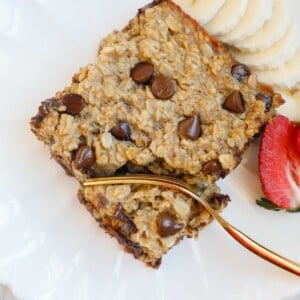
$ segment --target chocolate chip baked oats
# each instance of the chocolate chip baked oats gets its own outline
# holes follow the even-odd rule
[[[210,214],[196,201],[179,192],[155,186],[137,185],[120,185],[106,186],[82,187],[79,191],[78,196],[80,200],[88,209],[96,220],[110,235],[114,236],[127,251],[150,266],[157,268],[160,264],[164,254],[184,237],[197,237],[200,229],[212,221]],[[228,196],[219,194],[219,189],[215,186],[211,186],[204,184],[198,187],[198,194],[210,203],[213,208],[220,212],[227,204],[229,200]]]
[[[196,185],[204,181],[212,187],[214,182],[234,169],[241,160],[241,155],[252,138],[275,115],[275,109],[283,101],[279,94],[273,94],[272,90],[259,84],[246,66],[235,61],[222,44],[208,35],[198,24],[171,1],[163,0],[154,2],[141,10],[125,29],[108,35],[101,43],[96,62],[83,68],[74,76],[71,84],[53,97],[42,102],[36,116],[31,119],[31,128],[38,138],[49,146],[52,155],[65,169],[68,174],[73,175],[81,182],[88,178],[111,175],[121,172],[166,174],[193,181]],[[190,222],[202,214],[201,210],[190,208],[195,214],[179,221],[180,233],[175,232],[172,238],[162,242],[163,236],[157,239],[159,226],[156,220],[159,213],[169,215],[166,223],[171,224],[178,215],[172,215],[170,199],[182,198],[187,204],[192,201],[177,193],[156,188],[139,187],[137,191],[131,186],[125,185],[124,197],[113,198],[107,191],[118,188],[114,187],[83,190],[79,193],[81,199],[106,229],[123,241],[122,229],[126,229],[126,244],[143,242],[148,247],[140,257],[154,266],[167,248],[178,241],[184,235],[195,235],[200,225],[190,229]],[[138,222],[147,226],[147,222],[137,220],[144,217],[150,219],[153,212],[153,218],[150,232],[140,235]],[[100,193],[112,207],[107,215],[95,201]],[[157,208],[154,213],[151,209],[144,211],[141,198],[146,200]],[[125,199],[134,199],[135,208],[126,209]],[[157,251],[151,248],[152,242],[155,248],[158,244],[162,247]],[[114,228],[113,223],[120,224]]]

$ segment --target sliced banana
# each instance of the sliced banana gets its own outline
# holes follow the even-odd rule
[[[248,0],[226,0],[225,4],[222,7],[216,15],[204,26],[207,31],[212,35],[223,35],[231,31],[235,27],[237,26],[241,19],[244,15],[248,4]]]
[[[290,60],[295,54],[297,50],[300,43],[298,32],[298,26],[292,24],[289,28],[285,35],[271,47],[265,50],[260,52],[250,53],[244,53],[237,50],[232,50],[231,52],[234,57],[239,61],[243,63],[256,70],[268,69],[272,69],[280,67],[286,62]]]
[[[290,12],[286,3],[285,0],[274,0],[272,16],[271,17],[260,30],[253,35],[240,42],[234,45],[240,50],[244,52],[255,52],[264,50],[270,47],[284,36],[290,24],[291,20]]]
[[[295,56],[288,62],[281,67],[277,69],[273,70],[268,70],[260,71],[256,72],[258,76],[258,79],[263,83],[273,86],[284,88],[290,88],[294,86],[297,82],[300,82],[300,47],[297,51]]]
[[[203,25],[210,21],[217,13],[223,5],[225,2],[225,0],[195,0],[191,1],[177,0],[177,2],[183,9],[186,12],[195,19],[199,21],[201,25]]]
[[[224,42],[230,44],[235,44],[239,42],[252,35],[260,29],[268,19],[270,19],[272,12],[272,8],[273,0],[249,0],[247,8],[244,16],[236,27],[230,32],[224,35],[218,36],[219,39]]]

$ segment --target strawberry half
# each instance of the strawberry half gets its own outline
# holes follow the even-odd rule
[[[289,210],[293,210],[300,207],[300,128],[294,123],[289,121],[288,118],[279,115],[274,118],[272,122],[267,125],[263,134],[259,154],[259,170],[262,187],[264,194],[272,203],[281,208]]]

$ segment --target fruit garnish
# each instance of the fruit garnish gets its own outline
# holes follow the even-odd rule
[[[276,207],[291,211],[300,209],[300,127],[283,116],[279,115],[274,118],[266,127],[262,137],[259,154],[259,172],[263,191],[268,201]],[[261,204],[267,204],[264,200]],[[265,207],[268,205],[260,205]]]

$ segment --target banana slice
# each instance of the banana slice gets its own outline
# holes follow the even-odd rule
[[[285,64],[280,68],[273,70],[260,71],[256,72],[258,76],[258,78],[261,82],[269,85],[278,87],[283,88],[290,88],[294,86],[297,82],[300,82],[300,67],[299,69],[300,61],[300,49],[299,47],[296,53],[296,54],[290,61]]]
[[[195,19],[199,21],[201,25],[203,25],[210,21],[217,13],[223,5],[225,2],[225,0],[195,0],[191,1],[177,0],[177,2],[183,9],[186,12]]]
[[[291,21],[290,12],[288,8],[285,0],[274,0],[273,6],[273,10],[271,18],[267,21],[263,27],[252,36],[247,38],[240,42],[235,44],[235,47],[244,52],[255,52],[264,50],[270,47],[279,40],[283,37],[286,32]]]
[[[218,36],[221,41],[231,44],[235,44],[239,42],[252,35],[259,30],[268,19],[270,19],[272,12],[272,8],[273,0],[249,0],[247,8],[244,16],[236,27],[230,32],[224,35]]]
[[[207,31],[212,35],[223,35],[231,31],[235,27],[237,26],[241,19],[244,15],[248,4],[248,0],[227,0],[225,3],[216,15],[204,26]]]
[[[256,70],[265,70],[277,68],[282,66],[286,62],[290,60],[295,54],[297,50],[300,43],[299,35],[297,31],[299,30],[297,25],[291,25],[285,35],[271,47],[263,51],[254,53],[244,53],[233,49],[231,52],[234,57],[239,61],[249,66]]]

